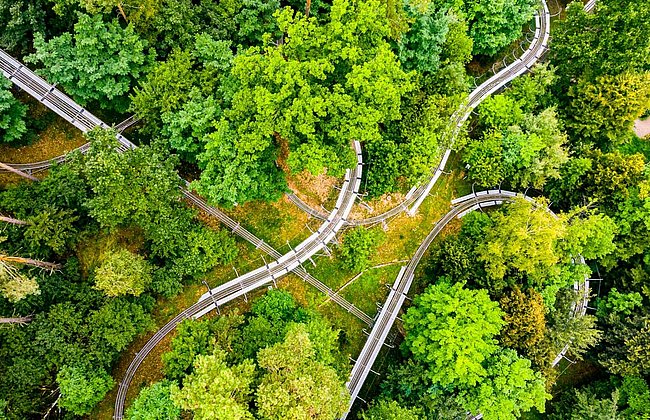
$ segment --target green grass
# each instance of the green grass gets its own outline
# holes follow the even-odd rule
[[[392,285],[398,274],[401,266],[406,264],[406,263],[378,268],[372,268],[367,270],[355,281],[341,291],[341,295],[348,300],[354,302],[356,306],[371,316],[378,310],[377,303],[382,303],[385,301],[389,291],[388,286]]]

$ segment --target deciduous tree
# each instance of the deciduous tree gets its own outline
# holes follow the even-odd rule
[[[110,375],[104,369],[94,369],[88,366],[81,365],[79,366],[64,366],[58,371],[57,380],[61,394],[61,398],[59,401],[59,406],[77,415],[83,415],[89,413],[97,403],[103,399],[105,395],[113,386],[113,381]]]
[[[78,14],[78,21],[75,25],[74,35],[67,33],[46,42],[42,34],[36,34],[34,41],[35,53],[24,58],[26,62],[42,64],[43,68],[37,71],[51,83],[60,84],[80,105],[98,104],[103,108],[108,108],[123,112],[128,108],[127,95],[139,76],[147,71],[152,58],[147,49],[147,43],[136,34],[131,25],[123,29],[116,20],[104,24],[102,14],[92,16]]]
[[[136,296],[142,294],[152,281],[152,267],[142,256],[133,253],[126,249],[122,248],[117,250],[107,252],[102,258],[102,263],[96,270],[94,275],[95,279],[95,287],[104,292],[107,296],[112,297],[130,294]]]
[[[142,389],[137,397],[126,411],[125,418],[129,420],[158,420],[162,419],[175,420],[180,418],[180,409],[176,407],[171,399],[171,381],[161,381]]]
[[[487,374],[476,387],[469,387],[461,391],[458,399],[464,407],[474,414],[482,413],[485,418],[501,420],[505,420],[517,417],[534,407],[540,413],[544,413],[546,400],[551,398],[551,395],[546,393],[544,380],[539,372],[531,370],[531,362],[527,359],[519,357],[514,350],[505,349],[497,352],[486,361],[487,369]]]
[[[184,378],[182,388],[172,384],[171,393],[171,398],[174,403],[183,409],[192,411],[197,420],[225,419],[230,420],[237,420],[254,419],[248,407],[255,370],[255,364],[250,360],[246,360],[240,364],[231,367],[226,364],[226,353],[222,350],[216,350],[210,355],[200,355],[195,358],[193,373]]]
[[[349,270],[357,272],[361,271],[367,268],[370,262],[372,256],[375,252],[382,239],[381,231],[374,229],[367,229],[361,226],[354,229],[345,234],[340,251],[344,264]]]
[[[503,314],[496,302],[491,301],[485,290],[471,290],[464,288],[462,283],[451,284],[448,279],[444,279],[437,284],[428,287],[424,293],[415,297],[414,303],[404,316],[404,326],[407,332],[405,344],[415,359],[423,362],[430,367],[429,373],[434,383],[443,386],[453,385],[462,386],[472,386],[478,383],[486,374],[484,362],[498,347],[495,337],[504,325]]]
[[[260,418],[266,420],[278,420],[289,418],[298,420],[319,419],[328,419],[339,417],[347,408],[349,401],[349,394],[344,384],[333,368],[317,360],[314,346],[304,325],[297,324],[288,330],[284,341],[262,350],[258,354],[258,364],[266,371],[258,388],[256,402]]]
[[[10,81],[3,78],[0,82],[0,139],[4,142],[10,142],[18,140],[28,131],[24,121],[27,109],[27,107],[16,100],[9,89],[12,85]]]
[[[524,294],[517,286],[509,293],[500,299],[500,304],[501,308],[504,312],[504,320],[506,324],[501,332],[500,341],[505,346],[522,351],[524,355],[527,354],[527,350],[533,347],[543,339],[546,327],[545,312],[545,307],[541,295],[532,289],[528,289]]]

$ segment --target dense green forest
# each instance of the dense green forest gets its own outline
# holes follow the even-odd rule
[[[473,89],[528,48],[537,0],[183,0],[0,0],[0,47],[105,121],[121,121],[134,114],[138,123],[125,134],[139,147],[119,152],[115,128],[94,129],[80,136],[60,129],[61,120],[4,77],[0,78],[0,162],[13,163],[50,159],[73,149],[64,142],[89,143],[32,180],[1,174],[0,195],[0,420],[39,418],[111,418],[115,392],[127,366],[150,336],[208,289],[270,262],[185,199],[180,187],[185,186],[270,243],[288,253],[318,225],[287,212],[284,196],[303,180],[340,179],[357,164],[351,141],[360,141],[363,153],[362,199],[366,208],[396,206],[411,187],[427,181],[448,147],[453,149],[444,185],[436,184],[419,215],[344,229],[327,253],[303,268],[372,317],[380,309],[400,266],[408,261],[438,219],[449,211],[449,198],[492,188],[526,193],[531,199],[470,213],[449,225],[426,253],[388,343],[348,417],[369,420],[466,419],[481,414],[484,419],[650,419],[650,144],[632,131],[634,123],[650,115],[650,1],[599,0],[591,13],[579,2],[554,2],[549,50],[533,68],[483,100],[457,134],[452,120]],[[345,320],[344,309],[329,306],[331,298],[275,278],[272,284],[198,320],[185,319],[149,359],[156,359],[132,382],[125,415],[126,419],[339,419],[351,405],[347,379],[370,327]],[[339,192],[333,187],[317,205],[332,208]],[[591,279],[584,316],[576,309],[585,304],[584,279]],[[47,140],[58,129],[65,142]],[[287,226],[305,224],[290,235]]]

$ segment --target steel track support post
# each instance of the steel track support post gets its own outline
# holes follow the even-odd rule
[[[202,282],[206,287],[208,290],[208,292],[214,304],[218,314],[220,315],[220,311],[219,306],[217,303],[216,299],[215,299],[211,289],[205,280],[202,280]]]

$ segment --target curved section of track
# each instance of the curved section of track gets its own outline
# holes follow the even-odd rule
[[[548,46],[550,22],[550,15],[546,3],[542,0],[539,9],[535,15],[535,34],[533,40],[528,48],[518,60],[503,69],[471,92],[467,99],[452,116],[447,133],[447,147],[438,166],[432,171],[432,175],[428,182],[414,188],[400,204],[382,214],[364,219],[351,220],[347,223],[353,225],[367,225],[379,223],[404,211],[414,214],[421,203],[428,194],[444,170],[454,142],[463,124],[469,117],[472,111],[487,97],[504,86],[512,80],[530,69],[541,57]],[[48,93],[47,89],[41,89],[37,92],[29,92],[29,80],[20,77],[22,64],[15,62],[13,66],[6,66],[1,62],[7,57],[12,58],[0,50],[0,65],[8,78],[37,98],[41,97],[42,102],[50,101],[58,105],[64,104],[71,109],[72,114],[58,111],[58,108],[51,108],[68,120],[71,114],[79,116],[72,122],[85,132],[97,125],[107,126],[97,119],[88,118],[89,121],[81,121],[89,115],[69,98],[57,91]],[[17,169],[30,173],[47,169],[53,161],[60,162],[65,160],[65,156],[60,156],[51,160],[26,164],[11,164]],[[300,208],[312,216],[325,220],[328,214],[312,208],[301,200],[294,194],[288,194],[288,198]],[[78,148],[83,152],[89,147],[85,145]],[[12,72],[17,69],[15,76]]]
[[[362,163],[360,143],[354,142],[355,150],[357,157],[357,166],[351,171],[347,171],[345,180],[335,207],[327,219],[315,233],[293,249],[290,253],[281,256],[275,261],[243,275],[211,290],[200,297],[197,303],[186,309],[157,331],[136,355],[129,366],[122,381],[119,385],[116,400],[114,418],[122,420],[128,388],[138,368],[154,347],[181,322],[185,319],[192,318],[196,319],[246,293],[273,282],[297,268],[333,240],[339,229],[346,224],[346,219],[356,199],[361,180]]]
[[[378,316],[365,344],[353,367],[347,386],[352,398],[348,410],[341,418],[346,419],[381,349],[410,289],[416,269],[428,248],[445,226],[455,218],[462,217],[471,211],[514,201],[518,198],[522,198],[536,205],[534,200],[524,195],[502,190],[488,190],[458,198],[452,201],[453,208],[439,220],[421,244],[408,264],[401,269]],[[581,293],[582,301],[579,305],[575,305],[573,311],[576,316],[585,315],[589,295],[589,281],[586,277],[584,282],[574,284],[574,289]],[[568,350],[570,342],[561,351],[553,362],[554,367]],[[584,258],[580,260],[584,264]]]
[[[447,147],[444,151],[439,165],[432,171],[432,175],[427,182],[421,185],[414,187],[399,205],[381,214],[364,219],[350,220],[352,225],[368,225],[382,222],[405,211],[413,216],[421,203],[426,198],[444,170],[455,140],[459,133],[464,123],[469,117],[474,109],[485,99],[495,92],[502,88],[518,76],[530,70],[535,63],[541,58],[547,49],[550,35],[550,14],[546,2],[542,0],[535,15],[535,33],[532,41],[527,50],[514,62],[503,69],[483,83],[470,93],[468,97],[453,114],[447,130],[446,139]],[[316,217],[324,217],[323,213],[311,208],[305,209],[305,203],[299,202],[290,196],[289,198],[301,208]]]

